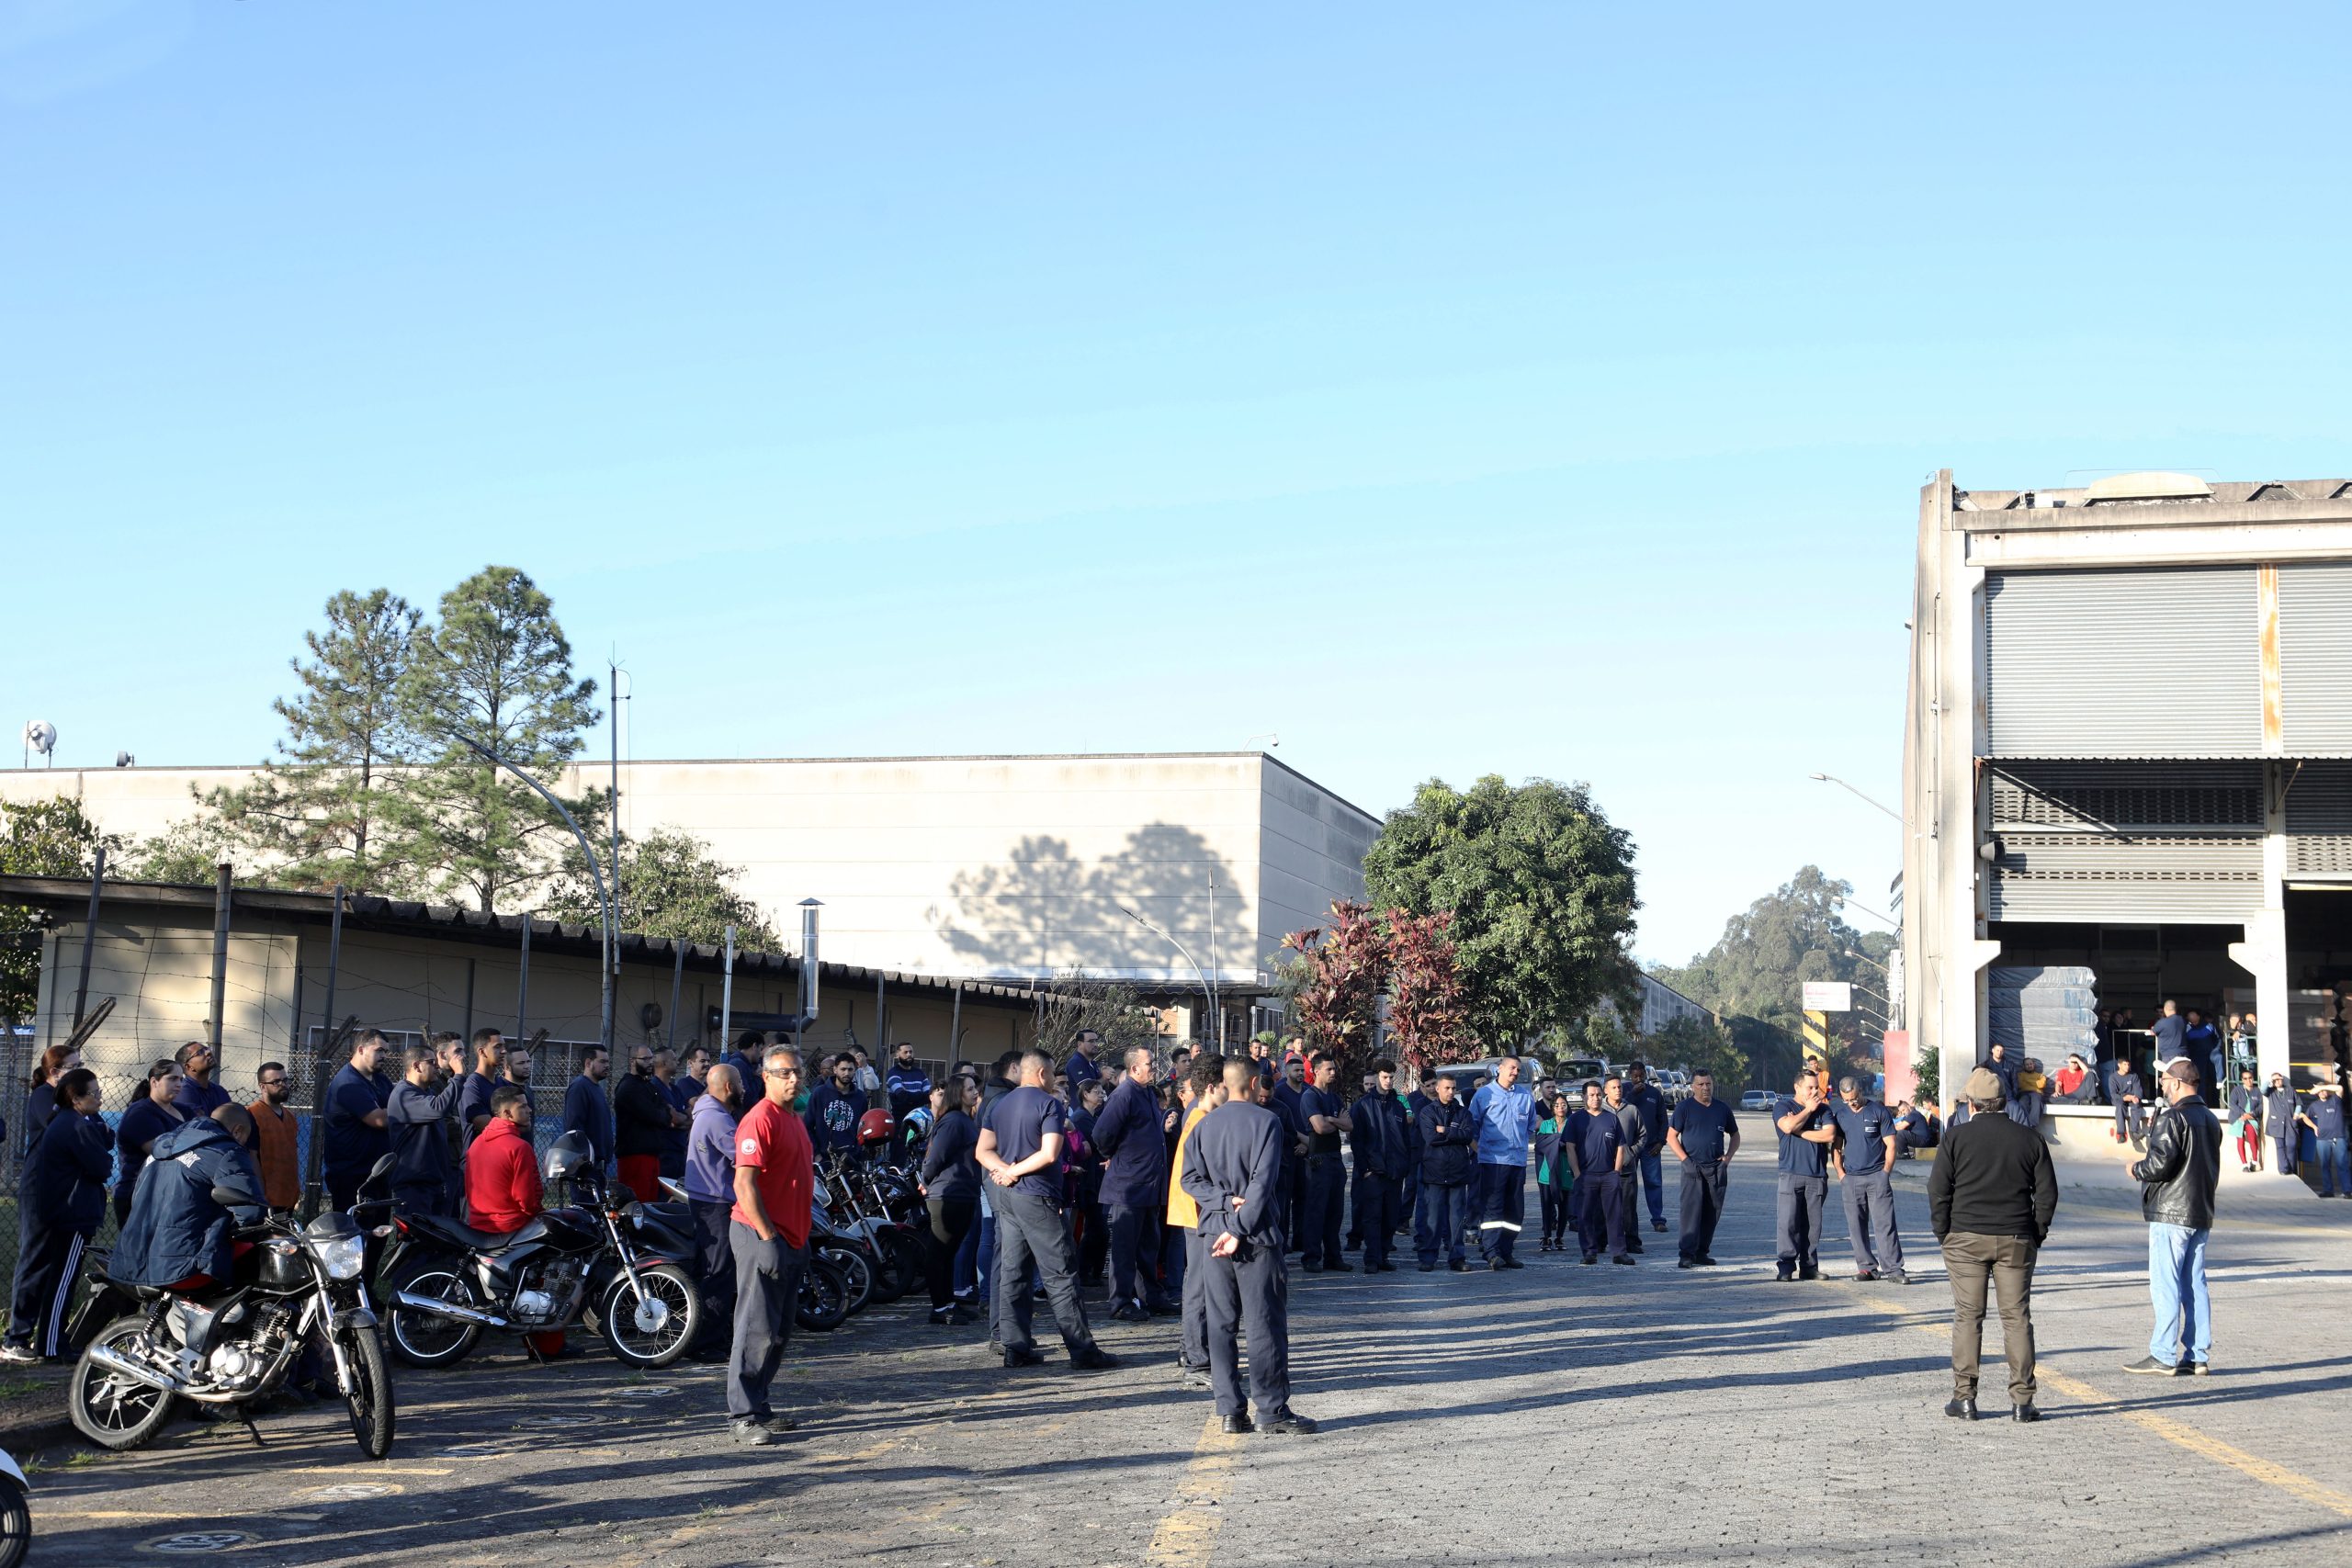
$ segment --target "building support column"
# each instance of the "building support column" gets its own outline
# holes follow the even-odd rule
[[[2285,796],[2294,773],[2294,763],[2266,761],[2264,787],[2263,908],[2245,924],[2245,941],[2229,945],[2230,960],[2255,976],[2256,997],[2258,1075],[2265,1087],[2271,1073],[2287,1074],[2291,1053],[2287,938],[2284,902],[2287,863]],[[2209,1104],[2226,1103],[2226,1090],[2207,1085]]]

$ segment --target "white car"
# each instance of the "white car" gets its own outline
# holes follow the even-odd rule
[[[1769,1111],[1774,1103],[1774,1098],[1770,1091],[1761,1089],[1750,1089],[1743,1094],[1739,1102],[1739,1110],[1752,1111]]]

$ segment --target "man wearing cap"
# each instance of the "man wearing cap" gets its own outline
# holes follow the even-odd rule
[[[1864,1100],[1857,1078],[1849,1076],[1839,1079],[1839,1100],[1827,1110],[1841,1140],[1831,1155],[1840,1182],[1844,1211],[1855,1259],[1857,1280],[1907,1284],[1894,1210],[1891,1167],[1898,1145],[1893,1118],[1882,1102]]]
[[[2154,1320],[2149,1355],[2124,1366],[2124,1371],[2146,1375],[2206,1375],[2211,1344],[2211,1307],[2206,1269],[2206,1251],[2214,1215],[2222,1137],[2219,1122],[2200,1100],[2198,1058],[2183,1055],[2169,1062],[2159,1076],[2158,1087],[2166,1107],[2149,1123],[2145,1156],[2130,1163],[2129,1175],[2142,1183],[2143,1216],[2149,1226],[2149,1280]]]
[[[1826,1113],[1821,1080],[1808,1069],[1798,1073],[1792,1096],[1783,1096],[1774,1104],[1774,1122],[1778,1134],[1776,1230],[1778,1280],[1814,1280],[1818,1277],[1817,1248],[1824,1230],[1828,1145],[1837,1137],[1834,1124]]]
[[[2037,1133],[2000,1114],[2007,1089],[1995,1071],[1980,1066],[1966,1078],[1965,1099],[1976,1113],[1951,1127],[1939,1147],[1929,1180],[1931,1224],[1946,1262],[1955,1304],[1952,1357],[1954,1393],[1945,1415],[1972,1422],[1976,1419],[1982,1328],[1989,1283],[1998,1297],[2014,1419],[2035,1421],[2035,1358],[2030,1310],[2031,1280],[2039,1247],[2046,1239],[2058,1201],[2049,1145]]]

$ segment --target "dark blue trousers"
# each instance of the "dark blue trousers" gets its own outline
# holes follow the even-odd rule
[[[1354,1178],[1354,1211],[1363,1240],[1363,1262],[1367,1269],[1377,1268],[1389,1258],[1396,1225],[1402,1213],[1399,1179],[1366,1172]]]
[[[1114,1303],[1131,1303],[1150,1306],[1160,1304],[1163,1299],[1156,1274],[1159,1246],[1159,1209],[1148,1197],[1144,1202],[1112,1201],[1106,1204],[1109,1224],[1111,1294]]]
[[[1344,1261],[1340,1247],[1345,1172],[1341,1157],[1336,1154],[1309,1156],[1307,1169],[1306,1209],[1303,1223],[1303,1268],[1317,1269]]]
[[[1585,1257],[1598,1256],[1605,1249],[1611,1257],[1625,1254],[1625,1186],[1616,1172],[1593,1172],[1578,1179],[1575,1190],[1580,1247]]]
[[[1476,1165],[1478,1217],[1482,1253],[1489,1261],[1512,1258],[1517,1236],[1522,1228],[1526,1171],[1524,1165],[1497,1165],[1483,1163]]]
[[[1465,1262],[1464,1233],[1467,1224],[1469,1189],[1464,1185],[1436,1186],[1424,1182],[1420,1185],[1415,1213],[1415,1243],[1420,1263],[1432,1265],[1442,1259],[1454,1263]]]

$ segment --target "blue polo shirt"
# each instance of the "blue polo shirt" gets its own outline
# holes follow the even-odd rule
[[[997,1156],[1008,1165],[1016,1165],[1035,1155],[1042,1146],[1044,1136],[1065,1134],[1067,1111],[1062,1102],[1043,1089],[1022,1086],[1004,1094],[982,1111],[981,1128],[995,1134]],[[1061,1180],[1058,1170],[1050,1166],[1021,1177],[1012,1190],[1056,1201],[1060,1197]]]
[[[2344,1099],[2339,1095],[2314,1095],[2307,1102],[2304,1112],[2313,1123],[2315,1139],[2323,1142],[2344,1141],[2346,1136],[2346,1121]]]
[[[1694,1099],[1686,1099],[1676,1105],[1668,1119],[1668,1127],[1677,1134],[1687,1156],[1696,1163],[1708,1164],[1724,1159],[1729,1135],[1736,1131],[1736,1124],[1731,1105],[1719,1099],[1702,1106]]]
[[[1829,1102],[1828,1111],[1846,1139],[1842,1157],[1845,1169],[1849,1177],[1873,1174],[1885,1169],[1885,1139],[1893,1134],[1893,1116],[1881,1102],[1865,1101],[1859,1110],[1848,1107],[1841,1099]]]
[[[1604,1106],[1600,1111],[1589,1112],[1580,1110],[1571,1113],[1566,1134],[1577,1145],[1583,1180],[1608,1174],[1615,1168],[1617,1153],[1625,1146],[1623,1120],[1614,1109]]]
[[[1777,1169],[1781,1174],[1816,1179],[1826,1179],[1827,1168],[1827,1144],[1804,1140],[1799,1134],[1819,1130],[1825,1106],[1817,1106],[1795,1134],[1779,1131],[1779,1122],[1783,1118],[1800,1112],[1803,1109],[1792,1096],[1783,1096],[1777,1100],[1771,1113],[1779,1138]]]

